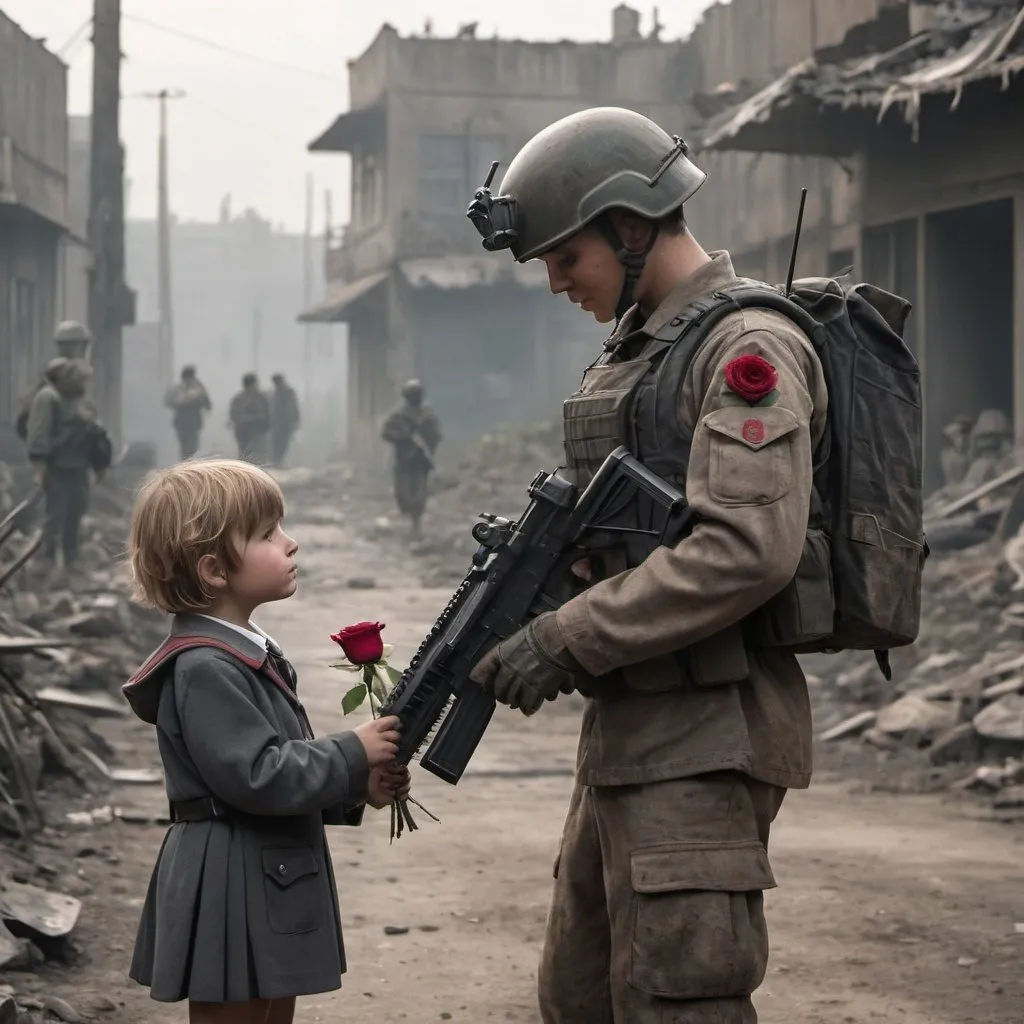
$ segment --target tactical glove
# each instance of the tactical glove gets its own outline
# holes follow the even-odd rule
[[[553,612],[545,612],[516,633],[500,643],[481,659],[470,674],[470,678],[492,694],[498,702],[520,709],[527,716],[535,714],[546,700],[553,700],[561,693],[570,694],[575,688],[574,676],[583,669],[566,647]]]

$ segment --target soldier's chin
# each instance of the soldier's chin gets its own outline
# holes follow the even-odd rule
[[[615,318],[614,310],[595,309],[591,311],[595,321],[601,324],[605,324],[613,322]]]

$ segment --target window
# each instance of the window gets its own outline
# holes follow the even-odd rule
[[[463,214],[473,193],[483,182],[492,161],[502,159],[503,139],[490,135],[443,134],[424,134],[419,137],[419,188],[421,209],[430,213]]]

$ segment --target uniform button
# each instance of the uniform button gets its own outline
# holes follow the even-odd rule
[[[279,875],[283,876],[287,875],[287,867],[283,864],[279,864],[277,870]]]

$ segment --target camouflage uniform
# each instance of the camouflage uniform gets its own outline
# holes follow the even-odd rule
[[[441,439],[440,422],[430,407],[422,403],[423,389],[419,381],[412,380],[406,383],[402,390],[403,404],[386,418],[382,431],[382,438],[393,446],[393,476],[395,500],[400,513],[412,520],[414,531],[418,532],[420,520],[425,509],[429,474],[433,466],[433,456]]]
[[[658,226],[698,190],[705,177],[686,157],[686,144],[632,111],[598,108],[565,118],[536,136],[511,163],[497,199],[478,192],[469,212],[489,248],[509,247],[520,262],[543,254],[587,225],[601,232],[625,267],[617,328],[563,411],[567,476],[584,486],[607,455],[624,444],[645,464],[683,490],[698,522],[686,538],[633,563],[625,551],[601,552],[602,575],[556,611],[543,613],[484,657],[471,675],[504,702],[530,713],[574,687],[587,697],[578,752],[576,781],[554,870],[555,885],[539,973],[539,1002],[544,1024],[752,1024],[758,1019],[750,997],[765,977],[769,950],[762,892],[776,885],[767,853],[770,829],[788,788],[807,787],[811,772],[811,716],[806,682],[795,656],[788,650],[759,648],[748,639],[747,623],[793,579],[807,540],[814,450],[825,431],[827,399],[823,370],[808,338],[785,317],[766,310],[737,311],[718,321],[684,370],[669,356],[689,305],[738,283],[729,256],[721,251],[676,286],[649,317],[643,317],[631,298],[658,233],[644,254],[626,249],[607,210],[627,209]],[[778,373],[774,403],[755,409],[724,387],[724,367],[739,356],[761,356]]]
[[[229,416],[235,435],[238,448],[238,458],[258,464],[264,464],[268,457],[267,444],[271,423],[271,411],[268,397],[258,389],[257,380],[255,374],[246,374],[243,378],[243,389],[235,395],[230,404]]]
[[[45,384],[35,393],[29,413],[27,438],[28,454],[43,487],[46,502],[43,541],[43,556],[55,561],[57,548],[61,548],[65,567],[70,567],[77,561],[81,520],[88,508],[91,432],[99,428],[95,421],[95,411],[84,397],[90,369],[84,361],[58,358],[48,365]]]

